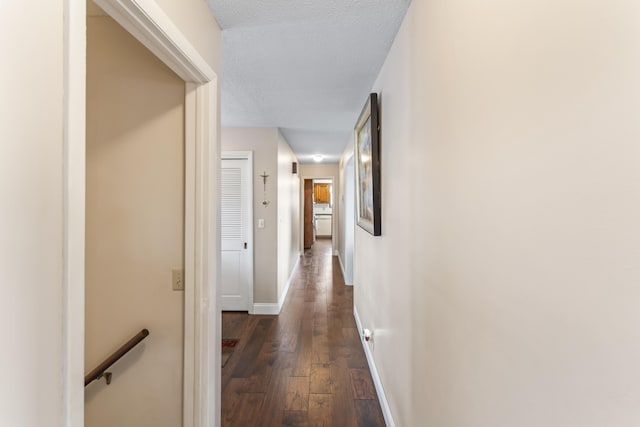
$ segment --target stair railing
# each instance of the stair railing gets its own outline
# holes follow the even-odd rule
[[[149,335],[148,329],[142,329],[141,331],[124,344],[88,374],[85,377],[85,387],[93,381],[104,377],[107,384],[110,384],[112,375],[110,372],[105,371],[131,350]]]

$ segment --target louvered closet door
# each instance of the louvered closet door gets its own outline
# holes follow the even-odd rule
[[[250,193],[249,189],[250,181],[249,160],[222,160],[221,177],[221,310],[235,310],[244,311],[249,310],[250,298],[249,291],[250,279],[252,275],[251,252],[249,247],[250,207]]]

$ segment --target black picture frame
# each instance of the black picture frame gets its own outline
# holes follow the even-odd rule
[[[354,130],[355,146],[355,164],[357,195],[356,207],[357,211],[357,224],[362,228],[374,236],[381,236],[381,175],[380,152],[380,131],[378,98],[377,93],[371,93],[359,117]]]

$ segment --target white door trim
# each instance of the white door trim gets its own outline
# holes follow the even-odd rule
[[[186,82],[185,119],[185,328],[183,427],[208,427],[220,425],[220,315],[216,299],[220,259],[217,189],[219,182],[219,88],[217,75],[166,14],[153,0],[94,0],[96,4],[128,31]],[[82,427],[84,422],[84,295],[85,143],[86,45],[85,0],[65,0],[65,71],[65,152],[64,249],[65,259],[63,323],[65,327],[63,333],[65,357],[63,371],[63,426]]]
[[[221,160],[232,160],[236,159],[241,160],[247,159],[249,163],[249,174],[250,178],[247,189],[248,193],[249,206],[248,207],[248,221],[249,225],[246,236],[249,249],[251,262],[250,266],[248,290],[248,312],[253,315],[254,297],[254,264],[255,260],[254,239],[254,232],[253,228],[254,222],[254,196],[253,173],[253,151],[221,151]]]
[[[337,219],[338,206],[337,203],[338,198],[336,197],[339,189],[337,185],[339,181],[337,176],[325,175],[312,175],[308,176],[300,176],[300,242],[299,240],[300,248],[300,253],[304,255],[304,181],[308,179],[311,180],[322,180],[320,179],[332,180],[332,198],[331,203],[333,207],[332,209],[335,213],[332,214],[332,234],[331,238],[332,244],[332,255],[339,255],[338,249],[339,233]]]
[[[164,63],[184,80],[188,82],[203,83],[214,81],[217,77],[214,71],[162,9],[154,1],[136,0],[92,0],[152,52]]]
[[[63,356],[62,379],[63,393],[61,425],[69,427],[82,427],[84,423],[84,344],[85,322],[85,179],[86,70],[86,0],[64,0],[64,102],[63,167],[64,171],[63,196],[63,252],[64,262],[63,271],[62,344]]]

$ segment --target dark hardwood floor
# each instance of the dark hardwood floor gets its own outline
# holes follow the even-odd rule
[[[345,285],[337,258],[331,255],[331,240],[318,240],[310,250],[306,250],[295,273],[287,299],[279,316],[250,316],[245,313],[223,312],[223,338],[239,338],[236,349],[222,371],[222,426],[303,426],[364,427],[385,426],[383,417],[353,316],[353,289]]]

